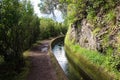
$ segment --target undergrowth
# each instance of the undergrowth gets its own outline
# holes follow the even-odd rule
[[[71,43],[69,40],[69,38],[68,33],[65,40],[65,44],[69,45],[69,48],[73,50],[72,51],[75,53],[73,54],[78,54],[82,55],[92,63],[98,65],[96,66],[100,66],[103,67],[105,71],[107,71],[112,75],[114,75],[115,79],[115,80],[119,80],[120,76],[119,78],[120,73],[115,67],[114,65],[116,65],[116,62],[115,62],[113,57],[109,55],[105,55],[96,51],[90,50],[80,47],[80,45]],[[111,53],[111,49],[110,48],[107,52],[107,53]],[[69,34],[69,31],[68,32]]]
[[[20,72],[17,72],[13,70],[12,63],[5,63],[3,58],[4,57],[0,56],[0,70],[1,68],[0,73],[0,80],[26,80],[27,75],[28,75],[30,64],[30,62],[28,58],[29,54],[29,51],[27,51],[23,53],[24,57],[24,64],[25,64],[20,70]],[[9,65],[9,66],[8,67],[8,65]]]

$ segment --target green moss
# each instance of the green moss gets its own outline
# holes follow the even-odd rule
[[[66,50],[69,57],[70,55],[71,60],[72,60],[85,71],[88,75],[92,76],[94,80],[99,80],[99,77],[100,79],[101,80],[110,80],[111,77],[111,80],[119,80],[119,76],[117,75],[120,75],[120,73],[112,66],[115,61],[114,60],[112,64],[110,63],[113,58],[109,56],[102,55],[102,54],[96,51],[90,50],[83,48],[76,44],[71,43],[69,40],[69,34],[70,34],[68,30],[65,40]],[[111,54],[113,52],[111,48],[108,48],[107,52],[109,55],[109,53]],[[100,76],[103,78],[104,79],[101,79]]]
[[[104,31],[106,32],[102,34],[102,31],[101,34],[100,38],[102,42],[102,44],[103,52],[107,54],[101,55],[104,53],[99,53],[99,52],[86,49],[81,47],[77,44],[75,44],[75,39],[68,39],[71,37],[68,35],[72,34],[70,32],[70,27],[67,33],[66,40],[65,38],[65,43],[71,51],[69,52],[72,53],[73,53],[78,56],[80,55],[84,56],[84,58],[88,60],[92,63],[96,65],[94,66],[101,67],[101,65],[104,69],[103,72],[105,72],[109,71],[108,73],[113,76],[114,76],[116,80],[120,78],[120,77],[117,76],[120,75],[120,72],[117,71],[116,65],[120,64],[120,60],[119,56],[120,48],[118,48],[119,40],[117,44],[110,45],[110,37],[113,33],[113,29],[114,31],[116,28],[116,8],[120,1],[108,0],[110,1],[100,0],[101,1],[89,0],[91,1],[78,0],[74,6],[76,6],[76,10],[77,10],[72,18],[72,20],[76,20],[76,18],[81,18],[77,20],[82,20],[86,18],[88,22],[95,26],[92,27],[93,31],[93,34],[96,35],[97,35],[100,30],[102,30],[107,29]],[[79,1],[84,2],[84,4],[82,5],[80,5]],[[75,63],[80,62],[78,61],[72,57],[70,57],[76,61],[77,62]],[[114,51],[113,47],[115,47],[117,48],[115,52]],[[91,70],[87,69],[89,73]],[[113,56],[113,53],[115,53],[115,56]],[[83,6],[86,5],[87,3],[87,6]],[[81,16],[82,14],[82,18]],[[71,17],[70,15],[69,17]],[[72,5],[72,2],[71,3]],[[118,24],[119,26],[119,23]]]
[[[96,35],[98,31],[102,30],[100,29],[102,28],[99,27],[95,28],[95,30],[93,32],[94,35]]]
[[[66,49],[67,53],[70,58],[76,65],[77,66],[81,69],[88,75],[91,77],[92,77],[93,80],[108,80],[112,79],[113,80],[113,77],[107,76],[109,75],[107,71],[106,73],[102,67],[98,67],[98,65],[93,64],[95,63],[90,63],[92,62],[88,60],[85,56],[81,55],[78,53],[76,53],[72,51],[68,48],[66,46]]]
[[[109,46],[109,42],[108,44],[109,40],[109,35],[108,34],[103,36],[103,40],[102,44],[104,48]]]
[[[105,20],[107,23],[112,22],[110,21],[115,22],[116,16],[115,11],[114,10],[110,10],[106,15]]]
[[[113,51],[114,50],[110,47],[108,47],[106,51],[107,55],[110,56],[112,55]]]
[[[96,15],[95,16],[95,11],[93,10],[89,10],[91,11],[88,11],[87,19],[89,20],[93,20],[93,19]]]
[[[70,48],[74,51],[72,52],[78,53],[83,55],[90,60],[92,61],[90,62],[96,63],[100,65],[102,64],[102,63],[105,59],[105,57],[103,55],[96,51],[90,50],[83,48],[76,44],[77,45],[72,45],[71,42],[67,41],[66,40],[67,43],[65,44],[70,44]]]

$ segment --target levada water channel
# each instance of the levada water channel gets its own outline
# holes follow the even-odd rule
[[[64,42],[63,41],[59,41],[61,42],[56,43],[53,47],[52,49],[53,53],[55,56],[59,64],[68,78],[70,80],[93,80],[89,78],[91,77],[88,77],[81,69],[77,69],[79,68],[74,64],[73,64],[71,60],[70,62],[70,60],[67,56],[65,52],[64,46]]]

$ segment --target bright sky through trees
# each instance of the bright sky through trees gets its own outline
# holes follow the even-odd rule
[[[33,6],[34,6],[34,10],[36,14],[40,17],[46,17],[53,18],[52,13],[51,15],[47,15],[40,13],[40,11],[38,5],[40,2],[40,0],[30,0]],[[56,10],[55,9],[56,21],[61,22],[63,22],[62,15],[60,11]]]

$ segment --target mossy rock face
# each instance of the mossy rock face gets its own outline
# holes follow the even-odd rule
[[[119,67],[116,65],[120,65],[119,61],[120,59],[120,55],[119,57],[120,53],[119,54],[120,50],[119,48],[120,40],[120,34],[119,30],[120,30],[119,24],[120,22],[118,18],[119,14],[118,15],[119,11],[118,9],[118,12],[113,9],[112,10],[107,12],[103,14],[101,12],[101,17],[97,15],[96,14],[96,18],[97,22],[95,23],[89,23],[91,22],[87,19],[84,19],[80,21],[76,21],[69,27],[67,35],[69,35],[69,39],[67,39],[73,43],[73,44],[77,44],[81,47],[91,50],[98,51],[100,53],[105,55],[105,57],[109,57],[109,61],[104,63],[111,65],[114,68],[119,71]],[[119,58],[119,59],[117,58],[118,56]]]
[[[71,61],[75,64],[80,68],[88,75],[94,80],[118,80],[120,79],[119,74],[120,76],[119,69],[118,71],[114,68],[112,67],[113,65],[112,66],[111,61],[112,59],[114,63],[116,61],[114,60],[113,59],[111,56],[108,56],[112,54],[110,53],[113,53],[112,47],[110,47],[106,48],[106,53],[108,54],[104,55],[102,54],[97,51],[92,50],[88,49],[86,49],[82,47],[77,43],[76,42],[72,42],[73,39],[74,41],[74,37],[71,41],[70,33],[71,35],[70,29],[70,27],[65,38],[65,47],[67,54],[67,55]],[[118,59],[117,61],[119,61]],[[119,68],[119,65],[118,66]]]
[[[92,25],[86,22],[88,21],[84,19],[85,20],[82,20],[81,24],[75,23],[70,26],[69,31],[69,35],[70,37],[69,38],[70,40],[75,42],[76,43],[80,44],[80,46],[84,47],[89,49],[96,50],[97,46],[96,39],[93,33],[92,32],[92,28],[91,30]]]
[[[115,0],[105,1],[106,0],[96,1],[95,0],[89,1],[80,0],[76,1],[67,1],[69,2],[68,7],[68,23],[69,21],[73,24],[69,27],[71,27],[70,34],[70,39],[73,41],[74,38],[74,42],[80,44],[81,47],[84,47],[89,49],[96,50],[102,53],[106,53],[107,48],[112,46],[113,52],[116,53],[114,54],[119,53],[115,51],[116,45],[118,43],[116,39],[119,36],[116,36],[118,33],[120,29],[120,10],[120,4],[119,6],[120,1],[113,1]],[[75,20],[73,21],[71,22],[71,20]],[[112,56],[112,53],[111,54]]]
[[[81,68],[85,73],[86,74],[89,76],[89,79],[94,80],[114,80],[114,77],[112,76],[106,71],[101,67],[96,64],[91,63],[86,57],[80,54],[73,52],[68,46],[64,46],[66,47],[67,55],[72,62],[73,65],[78,66],[76,67],[80,70]],[[74,68],[76,68],[75,66]]]
[[[105,72],[109,71],[111,76],[113,74],[116,80],[118,79],[119,80],[120,78],[118,75],[120,75],[120,5],[120,1],[116,1],[112,0],[108,1],[103,0],[97,1],[94,0],[90,1],[83,1],[85,0],[78,1],[80,0],[73,2],[72,1],[68,4],[74,4],[74,6],[76,6],[74,10],[76,10],[74,16],[73,15],[71,20],[74,20],[69,27],[66,37],[65,44],[71,51],[70,53],[80,53],[80,55],[85,56],[89,59],[87,60],[91,60],[90,62],[94,63],[95,65],[99,65],[105,68],[106,71],[102,71]],[[71,17],[71,15],[68,15],[68,17]],[[71,9],[74,9],[72,8],[68,7]],[[107,80],[107,79],[109,80],[109,78],[105,79]],[[82,4],[80,3],[85,2]],[[84,15],[82,16],[79,15]],[[76,49],[81,49],[79,50]],[[103,80],[105,80],[104,78]],[[85,14],[86,13],[88,14]],[[69,23],[69,20],[68,21]],[[95,51],[97,52],[94,52]]]

